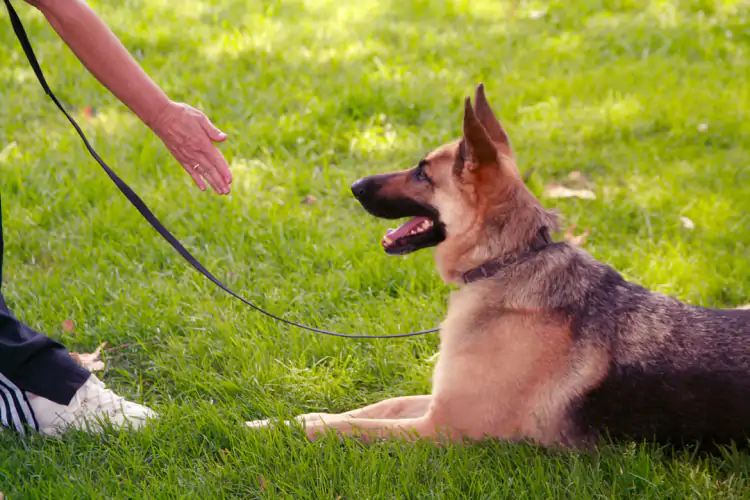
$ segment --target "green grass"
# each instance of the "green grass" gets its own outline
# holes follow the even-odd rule
[[[388,224],[365,215],[347,188],[359,176],[413,165],[428,150],[459,135],[462,99],[481,80],[513,139],[522,169],[536,167],[530,184],[536,193],[578,169],[591,181],[597,200],[543,200],[577,226],[593,228],[586,249],[635,281],[695,304],[729,308],[750,301],[750,3],[744,0],[433,1],[142,1],[91,3],[171,97],[203,109],[231,138],[222,148],[235,172],[234,194],[225,199],[199,192],[157,139],[84,70],[35,10],[15,1],[53,88],[72,109],[95,106],[99,116],[83,125],[100,152],[197,256],[238,292],[287,318],[354,333],[393,333],[434,326],[444,314],[449,289],[438,279],[429,250],[402,258],[385,257],[378,242]],[[99,342],[140,344],[111,356],[103,380],[128,397],[148,403],[163,415],[154,427],[140,434],[71,435],[62,441],[0,433],[0,489],[11,498],[191,497],[427,498],[740,497],[747,494],[749,456],[733,451],[708,459],[642,445],[603,447],[599,454],[551,453],[531,446],[493,443],[443,449],[424,444],[385,443],[368,446],[329,438],[311,445],[295,430],[249,432],[242,427],[243,420],[321,410],[340,411],[388,397],[428,392],[437,335],[408,340],[352,341],[324,338],[277,324],[235,302],[193,271],[153,232],[88,156],[75,134],[38,87],[3,14],[0,18],[0,175],[6,243],[4,292],[19,317],[79,352],[92,350]],[[681,215],[695,222],[694,231],[681,227]],[[65,319],[75,320],[75,332],[62,331]],[[317,203],[301,203],[310,194]]]

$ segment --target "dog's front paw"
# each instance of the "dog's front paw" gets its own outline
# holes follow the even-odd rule
[[[289,421],[283,421],[272,419],[265,419],[261,420],[257,420],[247,421],[246,420],[245,425],[250,428],[263,428],[270,427],[274,424],[283,424],[290,425],[294,423]]]
[[[307,414],[299,415],[295,417],[296,421],[304,424],[311,422],[316,422],[325,419],[333,418],[336,414],[322,413],[309,413]]]
[[[337,424],[342,420],[340,416],[323,414],[320,419],[310,420],[303,423],[304,431],[307,437],[310,441],[314,441],[328,434],[334,434],[343,439],[343,435],[337,430]]]
[[[246,426],[250,427],[251,428],[257,428],[268,427],[272,423],[272,419],[264,419],[262,420],[257,420],[247,421],[245,422]]]
[[[311,433],[320,433],[320,429],[324,429],[327,421],[340,419],[342,415],[323,413],[310,413],[296,416],[293,420],[264,419],[248,421],[244,422],[246,426],[253,429],[269,428],[275,425],[284,424],[288,426],[301,426],[302,429],[312,428]],[[307,436],[311,436],[310,431]]]

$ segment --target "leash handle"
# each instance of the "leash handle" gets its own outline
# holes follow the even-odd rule
[[[278,316],[265,310],[231,290],[203,266],[161,222],[141,199],[102,159],[91,145],[79,125],[65,109],[50,88],[45,78],[21,21],[9,0],[4,0],[15,33],[38,80],[45,92],[49,96],[75,129],[90,154],[99,164],[118,188],[128,200],[160,235],[197,271],[227,293],[257,311],[271,318],[291,326],[326,335],[344,338],[365,339],[404,338],[436,332],[439,328],[407,333],[388,335],[358,335],[333,332],[301,324]]]

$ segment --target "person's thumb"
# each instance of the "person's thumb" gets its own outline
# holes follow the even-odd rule
[[[204,115],[201,121],[202,127],[209,137],[213,142],[222,142],[227,139],[227,135],[212,124],[210,120]]]

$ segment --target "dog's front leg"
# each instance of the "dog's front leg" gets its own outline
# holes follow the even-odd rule
[[[417,418],[386,419],[353,418],[346,415],[340,415],[324,416],[317,421],[306,422],[305,431],[309,439],[314,440],[327,433],[335,433],[341,436],[355,436],[366,441],[376,438],[396,439],[401,438],[410,441],[421,438],[433,439],[437,441],[452,440],[458,435],[447,427],[439,427],[431,416],[428,414]]]
[[[429,395],[421,396],[407,396],[388,399],[365,407],[340,414],[318,413],[310,413],[297,416],[295,420],[304,424],[310,422],[315,422],[322,419],[331,420],[341,417],[364,419],[404,419],[422,417],[427,413],[432,397]],[[270,424],[271,420],[267,419],[248,422],[246,424],[251,427],[264,427]]]
[[[313,413],[298,416],[294,418],[300,422],[311,422],[326,418],[341,416],[345,416],[350,418],[367,419],[402,419],[422,417],[427,414],[432,397],[428,395],[420,396],[408,396],[392,398],[375,403],[362,408],[345,412],[341,414]]]

